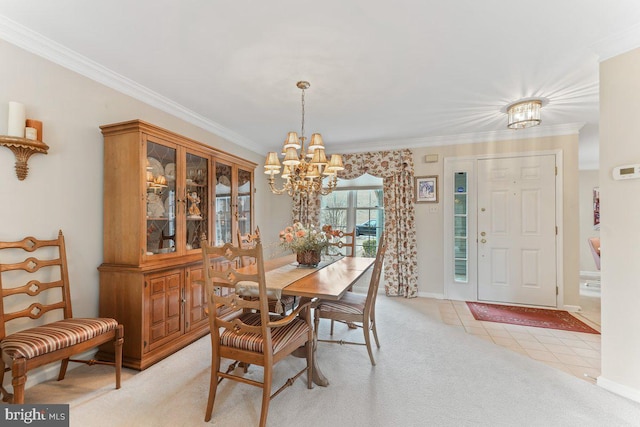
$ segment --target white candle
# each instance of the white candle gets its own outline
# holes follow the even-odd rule
[[[26,117],[25,108],[23,104],[17,102],[9,101],[8,128],[8,136],[20,137],[24,138],[25,134],[26,121]]]

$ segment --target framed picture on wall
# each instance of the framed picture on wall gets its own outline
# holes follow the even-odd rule
[[[437,184],[438,176],[426,176],[422,177],[415,177],[415,203],[438,203],[438,188]]]

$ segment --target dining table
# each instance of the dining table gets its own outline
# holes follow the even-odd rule
[[[274,293],[278,297],[282,295],[290,295],[300,298],[299,305],[318,299],[331,300],[339,300],[346,292],[350,291],[353,286],[375,262],[375,258],[353,257],[325,257],[317,267],[299,267],[294,255],[266,260],[264,262],[266,285],[267,291]],[[316,355],[317,339],[317,331],[314,332],[313,352],[313,382],[318,385],[323,386],[329,385],[329,381],[320,369]],[[306,347],[301,347],[294,355],[301,357],[306,357]],[[255,264],[237,270],[240,272],[244,270],[249,271],[255,269]],[[307,314],[301,311],[301,316]],[[289,278],[282,278],[283,274]]]

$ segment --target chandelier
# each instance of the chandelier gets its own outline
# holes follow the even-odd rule
[[[271,191],[275,194],[281,194],[286,193],[291,196],[298,194],[310,195],[317,193],[324,195],[331,193],[337,184],[337,172],[344,169],[342,158],[341,154],[333,154],[328,161],[321,135],[317,133],[312,134],[309,146],[305,149],[304,123],[305,115],[305,90],[310,87],[309,82],[299,81],[296,85],[302,92],[301,100],[302,112],[302,121],[300,138],[296,132],[289,132],[285,140],[282,152],[283,158],[281,166],[277,152],[269,152],[266,157],[265,166],[265,174],[269,175],[268,181]],[[276,186],[275,176],[280,174],[284,184],[279,190]],[[323,187],[323,178],[328,178],[328,187]]]
[[[520,101],[510,105],[507,107],[508,121],[508,128],[513,129],[521,129],[536,126],[541,123],[541,115],[540,111],[542,106],[542,101],[537,99],[531,99],[533,100]]]

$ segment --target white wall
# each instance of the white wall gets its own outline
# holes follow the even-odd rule
[[[611,174],[613,167],[633,163],[640,163],[640,122],[637,118],[640,107],[640,48],[602,62],[600,67],[600,189],[602,222],[600,231],[602,254],[601,266],[602,364],[601,375],[598,379],[599,385],[640,402],[640,311],[638,307],[640,300],[640,196],[640,180],[613,181]]]
[[[415,176],[439,175],[440,198],[436,206],[437,212],[432,212],[433,204],[416,204],[416,229],[418,245],[418,285],[420,294],[427,296],[442,296],[444,292],[443,286],[444,280],[443,201],[448,196],[442,194],[445,157],[464,157],[503,153],[522,153],[553,150],[563,150],[563,231],[563,279],[564,285],[563,304],[579,306],[579,260],[578,249],[579,227],[576,217],[578,210],[578,134],[552,137],[456,145],[413,149]],[[438,163],[425,163],[425,154],[438,154],[439,159]]]
[[[55,238],[59,228],[63,230],[67,243],[74,316],[98,316],[98,294],[99,284],[97,267],[102,263],[103,142],[99,125],[135,119],[141,119],[172,131],[258,163],[256,170],[256,216],[267,240],[275,241],[280,225],[289,220],[288,197],[281,196],[277,201],[268,190],[262,167],[263,156],[238,146],[188,123],[0,40],[0,135],[6,135],[8,102],[17,101],[26,105],[27,117],[42,121],[44,141],[50,147],[48,155],[36,154],[29,161],[29,174],[23,182],[18,180],[14,171],[15,156],[9,149],[0,146],[0,240],[18,240],[28,235],[44,238]],[[38,377],[32,375],[28,385],[33,385],[33,379]]]

